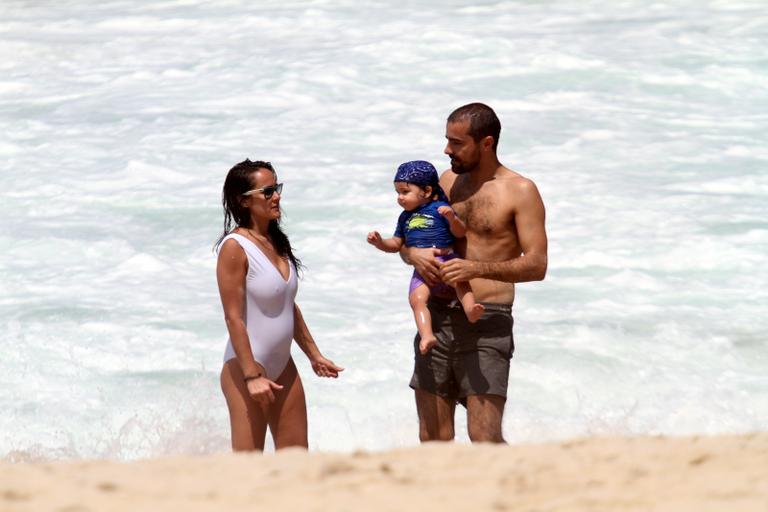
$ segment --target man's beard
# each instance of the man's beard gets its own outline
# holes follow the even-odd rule
[[[464,174],[470,172],[476,168],[479,164],[479,159],[472,162],[464,162],[454,158],[451,158],[450,160],[452,171],[457,174]]]

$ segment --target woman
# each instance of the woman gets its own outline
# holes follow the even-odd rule
[[[233,167],[227,175],[223,189],[222,200],[225,213],[224,232],[218,243],[217,279],[229,336],[221,377],[221,385],[229,409],[233,451],[263,450],[267,426],[271,431],[276,450],[291,446],[307,447],[307,415],[303,387],[290,353],[290,346],[293,338],[309,359],[317,376],[336,378],[343,369],[321,355],[294,300],[297,289],[297,272],[301,267],[300,261],[293,253],[288,239],[280,227],[280,202],[282,183],[277,183],[275,171],[270,162],[246,160]]]

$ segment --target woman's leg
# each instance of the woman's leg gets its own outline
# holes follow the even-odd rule
[[[263,451],[267,424],[266,414],[250,396],[244,381],[244,376],[237,359],[233,358],[225,362],[221,374],[221,386],[228,406],[231,426],[231,438],[233,451],[251,451],[256,450]]]
[[[485,309],[483,305],[476,302],[474,296],[468,281],[457,282],[455,287],[458,298],[462,304],[464,310],[469,322],[474,323],[478,321],[482,315]]]
[[[276,382],[285,387],[276,393],[276,400],[270,409],[269,425],[276,449],[291,447],[297,447],[308,448],[308,437],[307,414],[304,390],[294,362],[290,359],[285,369]]]
[[[419,347],[421,354],[425,354],[438,343],[432,329],[431,315],[428,309],[427,304],[430,294],[429,287],[425,284],[421,284],[413,289],[409,295],[409,302],[414,314],[418,332],[421,339]]]

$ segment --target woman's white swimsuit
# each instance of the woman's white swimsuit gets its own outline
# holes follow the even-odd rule
[[[289,276],[287,282],[278,270],[257,245],[244,236],[233,233],[223,238],[220,247],[229,239],[233,239],[243,248],[248,260],[245,292],[246,298],[244,319],[254,359],[265,368],[267,376],[270,380],[276,380],[284,370],[290,358],[290,349],[293,337],[294,323],[294,304],[298,283],[294,266],[289,261]],[[224,357],[225,362],[236,357],[232,343],[229,337]]]

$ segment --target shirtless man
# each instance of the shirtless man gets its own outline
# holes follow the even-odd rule
[[[547,239],[545,229],[545,208],[534,182],[500,164],[496,152],[501,124],[491,108],[483,104],[475,103],[457,108],[447,119],[445,152],[450,158],[452,168],[441,175],[440,184],[457,214],[467,224],[466,238],[456,240],[455,250],[461,257],[440,264],[434,256],[440,250],[408,248],[403,251],[403,257],[429,282],[443,281],[451,285],[468,280],[477,300],[485,305],[486,312],[476,324],[468,324],[459,302],[453,299],[435,297],[428,303],[439,344],[424,356],[415,349],[415,369],[410,385],[415,390],[421,441],[448,441],[454,439],[454,413],[457,400],[466,405],[469,438],[474,442],[504,442],[502,434],[502,418],[506,397],[510,360],[514,350],[511,310],[515,295],[515,283],[542,280],[547,270]],[[418,334],[414,346],[419,345]]]

